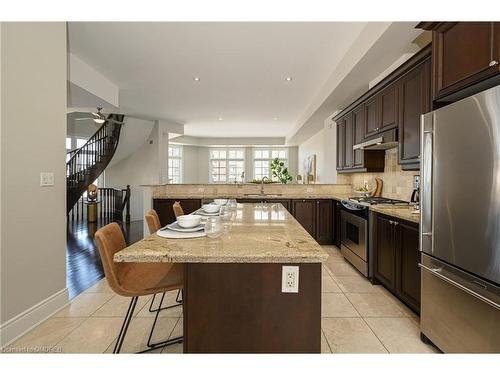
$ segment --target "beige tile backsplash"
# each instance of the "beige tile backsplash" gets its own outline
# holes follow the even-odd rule
[[[413,183],[414,175],[418,175],[419,171],[403,171],[398,163],[398,149],[391,149],[386,151],[385,158],[385,171],[382,173],[365,173],[339,174],[338,177],[337,182],[341,184],[351,184],[355,188],[364,184],[364,181],[368,181],[377,177],[383,180],[383,186],[382,195],[389,198],[398,199],[409,201],[413,190]]]

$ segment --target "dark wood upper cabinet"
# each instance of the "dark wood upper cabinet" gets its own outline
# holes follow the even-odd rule
[[[292,213],[295,218],[309,234],[314,238],[316,234],[316,200],[298,199],[300,200],[292,200]]]
[[[432,30],[433,34],[432,40],[433,48],[432,54],[433,58],[433,100],[438,101],[453,101],[472,94],[475,90],[470,90],[472,86],[500,73],[499,62],[500,22],[422,22],[416,27],[428,30]],[[478,87],[476,92],[486,89],[488,87]],[[465,89],[464,94],[460,95],[460,91]],[[494,85],[499,83],[491,83]]]
[[[320,244],[332,244],[334,235],[334,210],[333,201],[328,199],[321,199],[316,201],[316,241]]]
[[[383,90],[380,94],[380,130],[383,131],[391,129],[397,127],[398,117],[398,113],[397,108],[398,104],[397,97],[397,93],[398,89],[396,84],[391,84],[387,89]]]
[[[354,145],[364,142],[364,106],[362,105],[352,111],[352,119],[353,141]],[[364,154],[363,150],[358,149],[353,152],[353,168],[362,168],[364,165]]]
[[[336,136],[337,134],[337,167],[336,165],[337,170],[341,170],[344,168],[345,148],[345,122],[346,124],[345,118],[343,118],[336,121],[337,131]]]
[[[348,114],[345,119],[345,137],[344,162],[343,169],[351,169],[353,166],[353,128],[352,114]]]
[[[374,253],[374,275],[378,281],[391,290],[395,290],[396,286],[396,276],[395,261],[396,257],[395,250],[395,241],[393,221],[383,216],[377,215],[376,218],[375,229],[373,237]]]
[[[404,76],[398,81],[399,115],[398,123],[399,127],[399,162],[404,170],[412,170],[419,169],[420,165],[420,129],[421,115],[431,110],[430,85],[430,72],[431,66],[430,57],[421,64],[416,67]]]
[[[369,137],[373,135],[377,134],[380,128],[380,119],[379,115],[380,109],[380,95],[375,95],[375,96],[367,100],[364,105],[365,134],[365,138]]]

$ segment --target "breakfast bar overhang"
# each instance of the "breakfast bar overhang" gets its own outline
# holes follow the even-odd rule
[[[219,238],[169,239],[153,234],[115,254],[114,262],[172,262],[185,264],[183,300],[184,338],[184,353],[320,353],[321,331],[321,283],[322,263],[329,256],[281,204],[238,204],[228,224],[228,232]],[[298,293],[282,292],[282,267],[291,265],[299,267]]]

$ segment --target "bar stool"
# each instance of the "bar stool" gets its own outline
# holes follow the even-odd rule
[[[145,217],[150,233],[151,234],[155,233],[161,228],[161,224],[157,213],[154,209],[150,209],[146,214]],[[164,310],[178,306],[182,304],[182,289],[179,289],[177,294],[176,299],[177,304],[172,305],[164,307],[159,306],[158,309]],[[153,309],[153,305],[155,300],[156,294],[153,297],[153,298],[149,307],[149,312],[156,312],[157,309]],[[162,298],[163,298],[165,294],[164,292]]]
[[[173,209],[176,219],[179,215],[180,216],[184,215],[184,212],[181,205],[179,201],[176,201],[173,205]]]
[[[95,241],[100,254],[107,282],[113,291],[121,296],[132,297],[115,345],[113,353],[119,353],[134,313],[139,296],[153,295],[157,293],[163,293],[160,303],[161,307],[165,292],[182,288],[183,284],[183,265],[172,263],[114,263],[113,258],[114,254],[127,246],[120,226],[113,222],[103,227],[96,232]],[[148,349],[140,352],[142,353],[184,341],[182,336],[155,343],[150,342],[158,319],[160,309],[157,309],[155,317],[147,343]]]

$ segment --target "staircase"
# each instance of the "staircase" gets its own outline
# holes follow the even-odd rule
[[[66,166],[67,187],[67,214],[71,211],[82,195],[93,182],[97,179],[107,166],[113,157],[117,147],[123,122],[124,115],[116,114],[110,114],[104,123],[88,141],[79,149],[74,152],[71,157]]]

